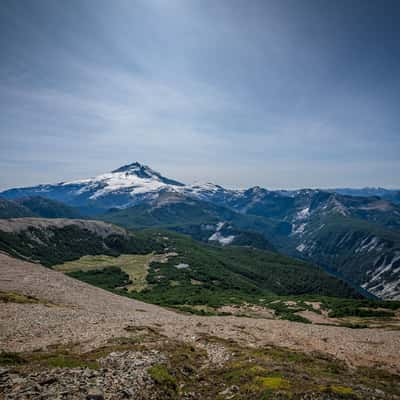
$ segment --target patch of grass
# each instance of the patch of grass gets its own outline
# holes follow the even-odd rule
[[[339,394],[346,395],[353,394],[353,389],[350,387],[340,386],[336,385],[332,385],[329,387],[332,392]]]
[[[22,356],[17,353],[9,352],[1,352],[0,355],[0,365],[20,365],[26,363],[26,360]]]
[[[90,359],[83,354],[72,353],[64,347],[60,347],[48,352],[41,352],[43,351],[29,353],[25,353],[23,356],[26,362],[31,369],[44,368],[76,368],[80,367],[83,368],[98,369],[99,365],[95,359]]]
[[[154,255],[153,253],[148,253],[150,254],[138,255],[122,254],[122,255],[115,257],[104,255],[98,255],[92,256],[88,255],[82,257],[78,260],[68,262],[54,266],[53,269],[64,272],[87,271],[100,270],[111,267],[115,267],[119,268],[129,276],[130,283],[126,287],[128,291],[135,291],[139,292],[147,287],[147,283],[146,279],[148,272],[148,268],[151,261],[159,259],[161,256]]]
[[[329,317],[335,318],[348,317],[359,317],[363,318],[374,317],[380,318],[382,317],[390,318],[395,315],[393,311],[400,309],[400,301],[387,301],[363,299],[348,299],[329,297],[321,297],[320,299],[322,307],[329,312]]]
[[[99,369],[99,364],[95,361],[90,361],[84,360],[78,357],[72,355],[56,354],[51,356],[41,361],[41,365],[48,368],[76,368],[80,367],[82,368]]]
[[[135,346],[139,344],[143,343],[147,341],[147,337],[144,335],[136,335],[138,336],[130,337],[114,337],[108,340],[107,344],[111,346],[122,346],[122,347],[126,346],[130,347],[131,346]]]
[[[269,377],[257,377],[256,380],[262,387],[268,390],[288,389],[290,386],[289,381],[279,376],[271,376]]]
[[[8,292],[0,291],[0,302],[5,303],[9,303],[30,304],[51,304],[46,301],[37,299],[37,298],[13,292]]]
[[[178,391],[178,387],[177,382],[175,377],[170,374],[167,367],[163,364],[159,364],[153,366],[148,369],[149,374],[156,384],[166,397],[164,398],[176,398]]]
[[[304,304],[304,302],[300,304],[296,301],[296,305],[289,305],[288,302],[283,300],[274,300],[265,305],[269,308],[274,310],[276,316],[280,319],[287,320],[295,322],[308,323],[312,323],[308,319],[302,316],[297,314],[298,312],[303,311],[309,307]]]

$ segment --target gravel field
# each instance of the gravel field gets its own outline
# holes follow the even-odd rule
[[[152,305],[119,296],[91,286],[40,265],[18,260],[0,253],[0,292],[15,292],[34,297],[42,302],[34,304],[0,303],[0,350],[18,352],[45,349],[50,345],[65,344],[74,344],[84,351],[94,349],[104,344],[111,338],[126,336],[126,327],[152,327],[170,338],[196,344],[204,334],[235,340],[242,344],[255,347],[269,344],[309,352],[320,352],[330,354],[355,366],[378,366],[394,373],[400,373],[400,331],[391,331],[379,329],[352,329],[340,327],[305,324],[278,320],[231,317],[202,317],[181,314]]]

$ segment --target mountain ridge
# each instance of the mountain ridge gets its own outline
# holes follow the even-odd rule
[[[203,183],[186,184],[164,176],[146,165],[136,161],[122,166],[111,171],[94,177],[61,182],[53,184],[42,184],[35,186],[11,188],[0,192],[0,197],[11,199],[37,195],[61,201],[74,206],[97,206],[101,209],[116,207],[124,208],[154,198],[159,193],[165,191],[171,191],[196,197],[200,199],[215,202],[226,201],[227,198],[241,198],[250,194],[254,197],[260,194],[269,193],[290,198],[297,196],[301,193],[312,192],[337,193],[354,197],[378,197],[395,203],[400,202],[400,190],[368,187],[359,189],[344,188],[328,189],[271,190],[257,186],[244,189],[227,189],[220,185],[209,182]]]
[[[145,165],[133,162],[96,177],[55,184],[11,189],[0,193],[0,197],[12,200],[29,196],[40,196],[63,202],[70,206],[77,207],[85,214],[133,228],[164,226],[202,239],[215,238],[222,244],[229,242],[233,235],[217,231],[218,224],[227,223],[233,231],[251,232],[263,235],[273,247],[285,254],[317,263],[349,280],[356,285],[362,285],[376,295],[395,299],[400,298],[400,270],[397,259],[400,249],[398,234],[400,227],[400,205],[386,199],[396,192],[377,188],[354,189],[357,196],[344,193],[349,189],[325,190],[318,189],[280,190],[270,190],[257,186],[246,189],[228,189],[212,183],[189,185],[167,178]],[[356,237],[359,249],[369,241],[378,241],[382,248],[379,261],[375,249],[360,254],[353,251]],[[353,239],[341,241],[337,233],[337,221],[342,219]],[[240,243],[263,242],[249,236]],[[211,223],[214,227],[210,235],[203,228]],[[342,256],[336,257],[336,252]]]

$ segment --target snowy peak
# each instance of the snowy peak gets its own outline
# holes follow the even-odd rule
[[[128,164],[120,167],[115,170],[112,171],[112,173],[122,173],[124,172],[130,174],[134,174],[141,177],[146,178],[151,178],[149,177],[156,175],[160,175],[149,167],[145,165],[143,165],[138,162],[133,162],[135,163]]]
[[[135,162],[123,166],[109,173],[103,174],[89,180],[81,181],[86,184],[85,191],[96,189],[90,196],[90,200],[93,200],[112,195],[114,197],[124,195],[129,197],[124,199],[122,204],[118,204],[119,207],[128,205],[133,202],[135,196],[149,195],[154,194],[162,190],[169,190],[174,191],[185,185],[181,183],[167,178],[145,165]]]
[[[133,162],[133,163],[122,166],[112,172],[112,174],[118,174],[133,175],[137,177],[142,179],[146,179],[157,180],[166,184],[177,186],[184,186],[183,184],[177,181],[166,178],[156,171],[152,169],[148,166],[142,164],[138,162]]]
[[[90,207],[96,210],[95,212],[106,209],[126,207],[155,198],[160,191],[166,191],[177,192],[185,190],[185,185],[177,181],[164,177],[158,172],[145,165],[143,165],[138,162],[134,162],[118,168],[110,172],[89,178],[66,182],[63,182],[52,185],[42,185],[26,188],[11,189],[0,194],[4,197],[11,199],[32,196],[43,195],[51,199],[60,201],[73,206],[82,207]]]

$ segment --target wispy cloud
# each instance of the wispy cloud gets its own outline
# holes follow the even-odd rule
[[[360,7],[358,16],[366,25],[351,25],[348,20],[339,18],[347,6],[338,3],[337,9],[324,10],[311,0],[301,7],[290,1],[248,2],[147,1],[87,2],[72,1],[65,3],[44,0],[22,7],[18,2],[6,1],[0,12],[2,60],[0,71],[0,187],[69,179],[99,173],[137,159],[183,181],[210,180],[231,186],[263,185],[270,187],[400,185],[399,177],[393,172],[400,168],[400,121],[395,105],[399,103],[400,75],[394,68],[398,59],[391,53],[381,60],[386,64],[386,75],[375,59],[380,50],[370,40],[369,23]],[[377,24],[383,29],[391,29],[377,9]],[[328,16],[330,23],[322,23]]]

